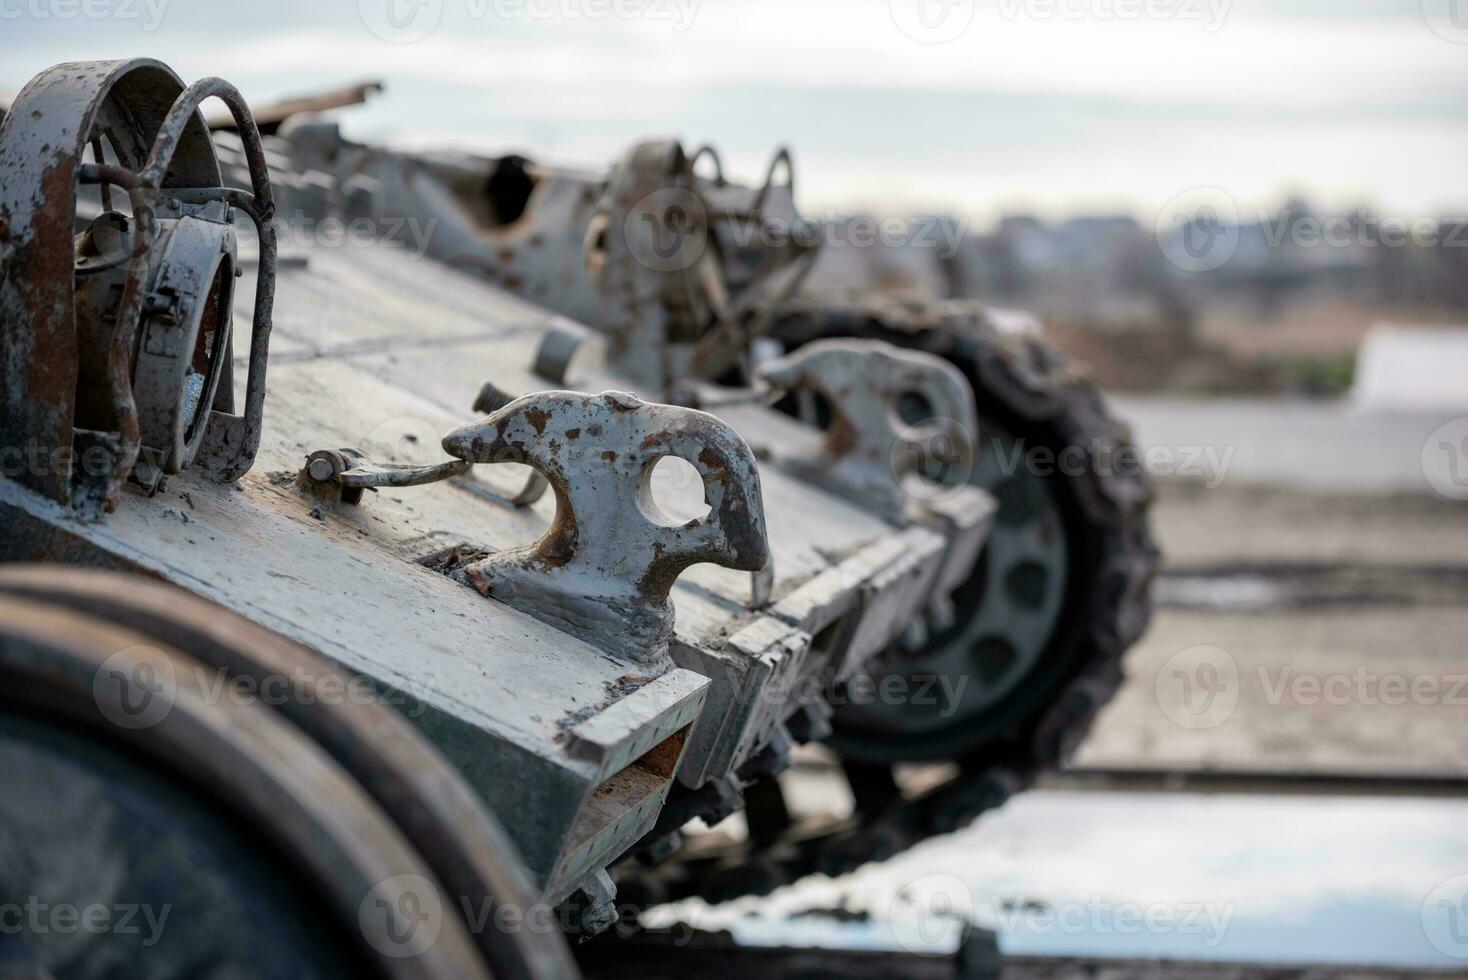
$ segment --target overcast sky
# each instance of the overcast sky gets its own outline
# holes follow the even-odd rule
[[[349,135],[380,141],[506,149],[571,163],[605,162],[634,139],[658,133],[720,144],[730,170],[753,178],[778,142],[795,148],[801,201],[805,209],[944,210],[985,218],[1005,210],[1131,212],[1145,220],[1177,193],[1199,186],[1221,186],[1247,211],[1300,191],[1327,205],[1367,204],[1401,217],[1468,211],[1468,0],[426,0],[0,0],[0,89],[16,89],[34,72],[55,61],[147,54],[167,61],[186,78],[222,74],[256,101],[375,76],[389,86],[374,104],[343,116]]]

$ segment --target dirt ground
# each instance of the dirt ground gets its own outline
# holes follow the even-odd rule
[[[1127,656],[1128,681],[1102,715],[1075,761],[1076,766],[1107,768],[1181,768],[1322,773],[1468,776],[1468,504],[1420,495],[1332,493],[1227,484],[1215,489],[1166,480],[1161,483],[1155,530],[1166,553],[1165,571],[1157,587],[1158,610],[1149,633]]]

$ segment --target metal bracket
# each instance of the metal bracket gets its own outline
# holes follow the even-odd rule
[[[901,349],[879,341],[822,339],[758,368],[756,386],[783,393],[816,393],[826,400],[832,415],[818,459],[786,459],[781,461],[811,479],[896,517],[904,514],[912,497],[922,498],[936,476],[946,486],[964,484],[973,464],[977,433],[977,418],[973,392],[960,370],[935,355]],[[904,406],[910,404],[919,419],[904,421]]]
[[[552,391],[522,396],[484,419],[451,432],[442,442],[446,453],[474,463],[518,462],[542,472],[556,495],[556,515],[548,532],[533,545],[500,552],[467,567],[461,576],[480,591],[583,639],[617,657],[646,666],[667,666],[674,612],[668,594],[679,573],[702,561],[753,572],[766,564],[769,552],[759,480],[753,452],[726,423],[693,409],[644,402],[629,393]],[[702,477],[709,515],[680,524],[663,515],[652,498],[652,466],[664,456],[678,456],[692,465]]]
[[[0,214],[6,215],[6,246],[0,253],[0,429],[15,440],[66,463],[18,475],[27,486],[92,518],[117,506],[121,489],[148,448],[168,473],[198,462],[216,481],[231,482],[250,468],[258,451],[273,297],[274,237],[272,189],[258,129],[239,91],[217,78],[187,86],[159,61],[135,60],[62,63],[36,76],[18,96],[0,136]],[[233,212],[244,212],[257,226],[260,250],[245,410],[233,414],[231,288],[235,263]],[[225,102],[239,131],[250,172],[251,191],[222,187],[220,168],[198,106],[215,97]],[[78,192],[94,186],[105,211],[77,241]],[[127,193],[131,213],[111,212],[114,188]],[[155,460],[148,460],[139,482],[156,486]],[[76,459],[78,447],[106,460]],[[104,143],[110,146],[115,163],[106,163]]]

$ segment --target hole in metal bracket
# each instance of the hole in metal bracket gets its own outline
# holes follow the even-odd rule
[[[705,497],[705,488],[702,476],[692,464],[678,456],[668,455],[659,458],[651,463],[650,485],[652,508],[644,507],[645,516],[656,523],[671,527],[683,526],[689,522],[707,518],[711,509]]]

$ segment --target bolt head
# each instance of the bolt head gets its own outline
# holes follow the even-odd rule
[[[308,463],[308,475],[317,482],[328,482],[334,474],[334,468],[330,460],[323,458],[315,458]]]

